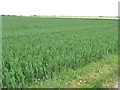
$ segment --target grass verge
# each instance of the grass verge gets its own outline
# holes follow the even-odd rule
[[[113,55],[109,56],[103,59],[101,59],[97,62],[93,62],[81,68],[79,68],[75,70],[71,69],[67,70],[63,70],[63,72],[58,75],[52,79],[51,79],[44,81],[40,81],[38,80],[29,85],[30,87],[39,88],[49,88],[47,87],[52,88],[112,88],[117,80],[118,64],[118,56],[116,55]]]

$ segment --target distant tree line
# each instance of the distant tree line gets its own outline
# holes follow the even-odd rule
[[[0,15],[1,16],[17,16],[15,15],[7,15],[1,14],[3,15]]]

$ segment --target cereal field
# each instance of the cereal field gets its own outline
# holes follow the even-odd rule
[[[101,60],[109,56],[117,55],[118,47],[117,49],[118,41],[117,20],[91,19],[68,18],[53,18],[31,17],[26,17],[5,16],[3,19],[2,43],[2,63],[3,68],[2,70],[3,82],[2,82],[4,87],[36,87],[32,84],[37,82],[39,88],[39,82],[47,82],[47,80],[58,80],[54,78],[59,78],[58,76],[64,75],[63,71],[67,73],[67,72],[79,70],[90,64],[99,62]],[[69,87],[69,83],[68,82],[67,86],[63,86],[59,85],[55,87]],[[41,87],[48,87],[51,85],[46,85],[42,84]],[[69,77],[70,73],[65,79],[64,80],[68,77]],[[98,68],[100,67],[95,67]]]

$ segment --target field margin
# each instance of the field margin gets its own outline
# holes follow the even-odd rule
[[[49,88],[47,87],[54,88],[59,88],[57,87],[62,88],[112,88],[115,84],[117,80],[117,71],[118,65],[117,67],[118,62],[118,58],[117,57],[119,56],[115,55],[110,55],[112,56],[108,56],[103,59],[101,59],[101,60],[97,62],[93,62],[83,67],[76,70],[70,69],[69,69],[67,73],[65,69],[61,74],[56,77],[52,79],[47,80],[43,82],[39,81],[40,80],[33,82],[33,84],[29,86],[32,88],[34,87],[37,88]],[[66,80],[64,79],[67,78]],[[53,84],[54,82],[54,86]]]

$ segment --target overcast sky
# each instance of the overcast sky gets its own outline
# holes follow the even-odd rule
[[[118,1],[120,0],[0,0],[0,14],[8,14],[12,15],[10,14],[19,15],[59,15],[76,16],[117,16],[118,14]]]

